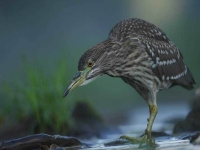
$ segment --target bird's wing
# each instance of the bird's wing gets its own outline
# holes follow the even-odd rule
[[[142,46],[139,47],[143,47],[147,53],[149,57],[148,60],[152,67],[152,69],[156,76],[160,78],[162,80],[172,80],[177,83],[181,85],[186,86],[192,84],[196,83],[195,82],[189,70],[183,61],[183,57],[181,53],[177,47],[172,43],[163,31],[154,25],[150,23],[140,19],[129,19],[120,22],[114,26],[112,30],[110,31],[109,38],[117,41],[121,43],[133,41],[136,42]]]
[[[141,43],[144,47],[149,57],[148,59],[150,63],[155,74],[163,80],[175,80],[183,76],[187,73],[187,68],[183,61],[183,59],[182,55],[176,46],[172,43],[168,43],[161,41],[157,41],[154,39],[148,38],[141,36],[139,36],[139,38]]]
[[[116,24],[111,30],[109,34],[109,38],[114,39],[118,41],[122,41],[127,38],[126,37],[131,35],[134,34],[138,35],[142,35],[149,38],[154,38],[155,40],[162,41],[169,43],[170,40],[169,39],[165,33],[160,29],[154,25],[144,20],[139,19],[135,18],[133,18],[129,19],[123,20]]]
[[[192,88],[192,84],[196,83],[195,82],[192,75],[190,71],[183,61],[183,57],[181,53],[177,47],[171,42],[160,41],[142,36],[139,36],[140,41],[143,46],[144,46],[146,51],[148,54],[150,63],[154,72],[160,79],[165,80],[172,80],[186,88],[190,89]]]

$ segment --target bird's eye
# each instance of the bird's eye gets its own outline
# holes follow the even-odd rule
[[[88,67],[92,67],[94,63],[92,60],[89,60],[88,63]]]

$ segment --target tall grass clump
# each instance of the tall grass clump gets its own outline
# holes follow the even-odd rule
[[[34,133],[36,132],[55,133],[53,134],[63,133],[61,134],[67,133],[70,128],[72,124],[71,116],[70,112],[71,108],[70,100],[64,100],[62,97],[62,93],[64,92],[66,84],[66,73],[67,75],[66,68],[66,60],[62,59],[58,64],[53,71],[48,72],[46,69],[36,64],[32,64],[25,58],[23,59],[24,69],[24,78],[16,81],[16,84],[12,85],[8,84],[4,84],[4,88],[7,94],[10,98],[10,101],[7,106],[7,110],[14,112],[16,117],[18,121],[23,120],[23,118],[30,118],[32,125],[32,130]]]

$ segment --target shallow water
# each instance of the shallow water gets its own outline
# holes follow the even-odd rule
[[[184,137],[195,133],[189,133],[180,135],[172,136],[172,135],[174,124],[177,120],[175,118],[184,119],[188,112],[189,112],[189,108],[187,104],[183,103],[178,103],[180,104],[166,105],[160,105],[159,108],[159,112],[153,126],[153,131],[162,131],[168,134],[169,134],[169,136],[159,137],[155,138],[155,140],[158,145],[159,146],[154,149],[159,150],[192,150],[200,150],[200,145],[194,145],[190,143],[190,139],[182,140],[183,138]],[[104,139],[91,139],[89,142],[95,144],[88,148],[82,148],[84,149],[88,149],[95,150],[99,149],[104,150],[104,149],[109,150],[113,150],[118,149],[122,150],[137,149],[143,150],[144,149],[149,149],[147,148],[138,148],[139,144],[132,144],[126,143],[121,145],[117,145],[105,146],[104,143],[106,143],[118,141],[120,136],[125,134],[126,135],[134,137],[137,137],[144,133],[144,129],[146,128],[147,120],[149,114],[148,109],[143,107],[144,108],[140,108],[133,110],[135,111],[130,112],[130,120],[124,125],[120,125],[118,128],[120,132],[121,133],[111,134],[107,134],[103,135]],[[81,139],[81,141],[86,143],[88,142],[87,140],[83,141]],[[172,120],[174,121],[169,121]]]
[[[157,150],[200,150],[200,145],[196,145],[190,144],[190,141],[188,140],[182,140],[172,137],[168,139],[157,139],[156,142],[159,145],[154,149]],[[100,140],[96,142],[100,143],[92,146],[90,147],[92,148],[84,148],[82,149],[99,150],[97,149],[104,150],[121,150],[125,150],[136,149],[143,150],[150,149],[145,147],[141,148],[137,148],[140,146],[137,144],[129,144],[127,143],[122,145],[118,145],[106,146],[103,144],[106,143],[113,142],[113,140],[109,139],[105,140]]]

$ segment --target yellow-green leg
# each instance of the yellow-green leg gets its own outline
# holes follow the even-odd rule
[[[134,144],[136,143],[140,144],[141,147],[142,144],[146,144],[144,143],[149,144],[155,146],[155,142],[153,141],[151,133],[154,120],[155,120],[157,112],[158,112],[158,108],[156,104],[156,102],[147,101],[149,108],[150,116],[148,120],[147,128],[146,128],[144,136],[142,137],[137,138],[131,137],[124,135],[119,138],[124,139],[125,139],[129,141]]]
[[[145,133],[147,136],[147,140],[148,138],[149,142],[154,143],[154,141],[152,139],[152,134],[151,136],[152,128],[153,124],[157,114],[158,110],[158,108],[156,104],[150,104],[148,103],[149,106],[150,116],[148,120],[147,129],[146,128]]]

